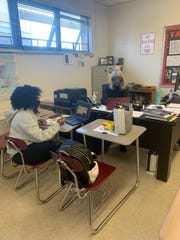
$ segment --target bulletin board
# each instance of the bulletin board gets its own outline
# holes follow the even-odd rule
[[[164,40],[164,46],[162,72],[161,86],[173,87],[175,84],[177,77],[179,71],[180,74],[180,25],[175,25],[177,26],[171,26],[165,27]]]

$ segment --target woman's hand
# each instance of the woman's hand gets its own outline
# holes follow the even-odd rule
[[[45,119],[44,119],[38,119],[38,122],[40,126],[48,124],[47,123]]]
[[[57,122],[61,125],[63,125],[65,121],[65,117],[61,117],[57,119]]]

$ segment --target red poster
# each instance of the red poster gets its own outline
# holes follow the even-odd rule
[[[167,86],[171,87],[175,85],[178,74],[179,72],[180,74],[180,25],[175,25],[177,26],[170,26],[165,28],[164,48],[163,58],[162,73],[161,85],[163,86]]]

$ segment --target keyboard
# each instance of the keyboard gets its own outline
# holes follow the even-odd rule
[[[65,122],[71,125],[72,126],[77,125],[83,122],[83,120],[75,118],[71,116],[69,118],[68,116],[65,120]]]
[[[61,114],[57,113],[54,114],[49,116],[49,118],[53,118],[53,119],[61,116]]]

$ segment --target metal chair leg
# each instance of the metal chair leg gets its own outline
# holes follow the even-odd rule
[[[35,176],[35,191],[37,199],[42,203],[46,203],[47,202],[57,195],[64,187],[60,186],[53,192],[45,198],[42,198],[40,193],[40,189],[39,176],[38,168],[34,168]]]
[[[0,173],[2,178],[10,178],[14,177],[17,173],[18,171],[15,172],[11,174],[7,175],[5,172],[5,164],[7,161],[11,161],[10,157],[9,156],[6,160],[5,157],[5,151],[7,151],[3,149],[2,151],[1,149],[1,153],[0,168]],[[12,167],[14,167],[18,166],[16,165],[14,166]]]
[[[24,167],[22,165],[21,168],[19,172],[14,186],[15,190],[19,190],[21,188],[25,185],[29,183],[31,181],[29,179],[20,184],[19,183],[20,180],[22,176],[24,171]]]
[[[72,197],[67,200],[66,200],[68,195],[69,195],[70,192],[73,185],[73,183],[68,183],[65,193],[63,197],[59,206],[59,210],[62,210],[69,206],[73,200],[75,200],[77,197],[77,193],[75,190],[75,192],[72,196]]]

